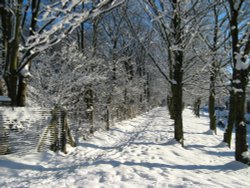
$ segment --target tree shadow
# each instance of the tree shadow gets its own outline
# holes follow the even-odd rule
[[[7,168],[15,170],[24,170],[41,171],[58,171],[68,169],[67,167],[63,168],[47,168],[40,165],[31,165],[18,162],[9,160],[0,160],[0,168]]]
[[[229,150],[227,151],[219,151],[216,149],[221,148],[222,148],[226,147],[224,143],[220,143],[220,144],[213,146],[207,146],[199,144],[188,145],[184,147],[184,148],[189,150],[197,148],[198,149],[204,152],[209,155],[218,156],[234,156],[234,151]],[[215,151],[208,150],[205,148],[210,148],[215,150]]]
[[[95,144],[87,143],[82,143],[78,144],[79,147],[83,147],[87,148],[87,147],[95,149],[107,150],[112,149],[116,149],[122,146],[123,145],[113,146],[100,146]]]
[[[80,166],[85,167],[103,165],[110,165],[114,167],[114,168],[123,165],[123,166],[134,167],[138,166],[148,168],[150,169],[155,168],[166,168],[170,169],[191,170],[200,170],[221,171],[235,171],[240,170],[246,168],[248,168],[248,165],[235,161],[230,162],[222,165],[194,165],[196,164],[188,165],[173,165],[161,163],[139,162],[130,161],[122,162],[115,160],[104,160],[100,159],[93,162],[86,162],[86,161],[78,165],[74,165],[63,168],[47,168],[40,165],[30,165],[16,162],[12,161],[0,161],[0,167],[7,168],[15,170],[28,170],[44,172],[45,171],[55,171],[59,172],[63,170],[67,170],[69,173],[72,172]]]
[[[220,171],[235,171],[240,170],[246,168],[248,168],[248,165],[235,161],[230,162],[222,165],[180,165],[174,165],[159,163],[141,162],[141,163],[130,161],[122,162],[114,160],[107,160],[105,161],[97,161],[91,164],[97,166],[97,165],[106,164],[110,165],[114,167],[118,167],[122,165],[133,167],[139,166],[151,169],[154,168],[166,168],[171,169],[190,170],[201,170]]]

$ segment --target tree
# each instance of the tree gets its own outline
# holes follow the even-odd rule
[[[175,139],[183,145],[184,144],[183,125],[182,119],[183,101],[183,89],[184,83],[185,69],[189,69],[195,65],[194,57],[188,52],[190,46],[196,37],[201,23],[203,18],[202,13],[205,13],[207,9],[203,4],[198,1],[179,1],[175,0],[163,1],[156,1],[146,0],[142,1],[146,4],[145,10],[151,19],[152,19],[153,25],[156,29],[162,41],[162,45],[166,48],[165,52],[168,60],[164,60],[167,61],[168,74],[161,68],[157,62],[153,61],[170,85],[171,90],[171,94],[172,108],[170,108],[175,123]]]
[[[20,32],[21,14],[22,0],[16,0],[13,4],[9,2],[5,1],[1,1],[0,6],[0,13],[1,17],[2,29],[3,41],[2,39],[4,50],[3,48],[2,57],[4,66],[4,70],[3,77],[6,83],[9,97],[12,99],[12,105],[15,105],[17,102],[17,86],[18,76],[16,72],[18,65],[19,58],[18,58],[20,38],[21,30]]]
[[[141,15],[142,10],[138,8],[138,2],[132,1],[128,1],[123,6],[117,9],[110,14],[104,15],[101,23],[100,24],[102,30],[100,36],[99,49],[103,49],[97,54],[102,54],[110,65],[109,80],[107,84],[108,90],[106,102],[107,104],[107,129],[109,126],[109,121],[115,113],[122,119],[132,118],[138,112],[144,108],[144,110],[149,103],[149,74],[150,74],[145,65],[146,63],[145,50],[142,46],[140,40],[139,43],[134,33],[140,33],[145,36],[148,36],[148,28],[144,20]],[[143,37],[143,40],[146,44],[146,37]]]
[[[127,27],[127,22],[125,18],[125,6],[102,15],[98,24],[94,24],[89,20],[84,29],[84,39],[78,37],[75,32],[71,34],[57,45],[55,45],[41,54],[35,59],[32,72],[33,76],[31,84],[32,85],[30,97],[35,98],[41,105],[43,101],[51,106],[51,102],[65,106],[81,120],[88,119],[86,114],[79,114],[84,111],[89,113],[93,106],[95,110],[91,114],[91,124],[98,122],[106,121],[106,129],[109,129],[114,118],[123,119],[134,117],[136,113],[141,112],[141,106],[147,106],[149,101],[148,97],[149,87],[149,82],[148,78],[152,68],[147,68],[144,61],[145,55],[141,51],[140,46]],[[140,18],[133,18],[131,20],[137,32],[147,31]],[[82,40],[93,44],[84,46],[84,54],[82,47]],[[43,63],[44,59],[55,63]],[[130,15],[131,8],[126,14],[126,16]],[[154,100],[152,96],[152,101],[159,100],[157,96]],[[145,94],[147,98],[143,100]],[[101,78],[99,80],[93,78]],[[39,83],[36,78],[39,78]]]
[[[227,65],[225,49],[222,47],[227,43],[228,38],[225,34],[227,30],[226,24],[227,16],[223,14],[223,8],[220,2],[216,1],[211,1],[209,0],[206,5],[210,7],[208,13],[206,26],[203,31],[199,33],[199,37],[205,46],[205,50],[197,56],[198,58],[203,61],[208,69],[209,79],[209,89],[208,104],[209,112],[210,126],[210,130],[216,133],[216,116],[215,112],[216,98],[218,88],[219,76],[222,76],[223,68]],[[211,30],[207,30],[207,27],[214,29]]]
[[[75,30],[82,23],[95,18],[99,15],[109,11],[122,4],[125,0],[117,2],[116,0],[104,1],[98,2],[94,8],[84,10],[84,12],[77,12],[78,7],[82,6],[82,1],[80,0],[59,1],[51,2],[43,1],[45,6],[41,5],[42,1],[38,0],[27,1],[26,5],[23,0],[15,0],[11,2],[5,0],[0,3],[0,12],[3,29],[3,41],[5,50],[2,53],[5,67],[4,72],[4,79],[6,83],[9,97],[12,99],[12,105],[14,106],[18,105],[24,106],[26,86],[23,80],[24,72],[28,72],[29,67],[28,66],[33,58],[37,56],[42,51],[56,44]],[[31,30],[27,31],[26,25],[28,21],[28,25]]]
[[[250,40],[249,17],[249,12],[248,10],[250,5],[248,1],[242,0],[235,1],[231,0],[228,0],[227,3],[226,9],[229,20],[231,40],[232,52],[231,51],[232,59],[232,74],[230,96],[230,109],[229,114],[228,127],[225,133],[225,137],[224,139],[230,146],[232,130],[234,125],[236,129],[236,138],[235,159],[238,161],[249,164],[249,158],[247,155],[248,148],[247,139],[247,129],[244,116],[245,114],[246,89],[248,82],[248,77],[250,69],[249,52],[250,54]]]

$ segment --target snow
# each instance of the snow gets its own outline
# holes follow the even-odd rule
[[[234,30],[236,29],[236,26],[232,26],[231,29]]]
[[[241,126],[246,126],[245,122],[242,121],[238,124]]]
[[[172,84],[176,85],[177,83],[177,81],[173,79],[171,81]]]
[[[241,3],[241,0],[235,0],[234,3],[234,10],[238,10]]]
[[[28,118],[31,121],[35,121],[39,119],[40,118],[39,114],[35,114],[34,111],[35,109],[39,110],[39,108],[28,108],[24,107],[12,108],[7,107],[7,108],[4,107],[0,107],[0,113],[1,113],[3,117],[8,117],[6,118],[10,121],[16,121],[18,120],[19,122],[26,121]]]
[[[131,187],[142,188],[189,187],[191,188],[200,187],[228,187],[240,188],[249,187],[250,183],[250,167],[234,160],[234,149],[230,149],[221,143],[223,132],[219,129],[217,135],[211,135],[208,130],[209,126],[207,117],[195,118],[189,108],[183,112],[184,117],[185,147],[182,147],[173,139],[174,133],[173,121],[169,119],[167,109],[162,107],[156,108],[149,112],[134,119],[125,121],[118,123],[107,132],[103,131],[96,132],[88,141],[80,140],[77,147],[71,150],[71,152],[67,155],[60,153],[47,152],[27,155],[22,157],[17,157],[13,155],[5,156],[0,156],[0,187],[60,187],[68,187],[97,188],[101,187],[108,188],[116,187],[133,188]]]
[[[244,158],[250,158],[250,154],[249,151],[245,151],[247,152],[243,152],[242,155]]]
[[[16,32],[17,26],[16,28],[17,24],[16,22],[17,18],[16,20],[16,14],[11,10],[13,9],[8,9],[8,10],[11,14],[11,22],[12,26],[10,26],[14,29],[11,30],[11,36],[8,42],[11,43],[15,40]]]
[[[25,68],[22,68],[20,72],[23,77],[27,78],[32,77],[32,76],[29,70],[29,64],[27,64],[23,67]],[[34,53],[31,49],[31,54]]]
[[[238,53],[237,53],[235,57],[237,61],[236,68],[238,70],[247,70],[248,69],[250,65],[250,61],[248,57],[246,56],[245,58],[247,59],[246,62],[242,60],[243,58],[242,54]]]
[[[234,82],[232,83],[239,84],[242,82],[238,79],[232,81]]]
[[[235,92],[233,93],[242,93],[243,91],[244,90],[240,89],[234,87],[231,89]]]

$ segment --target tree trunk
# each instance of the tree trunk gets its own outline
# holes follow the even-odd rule
[[[248,115],[250,112],[250,102],[248,98],[247,101],[247,109],[246,107],[247,110]]]
[[[17,106],[24,107],[26,103],[26,98],[27,88],[27,84],[24,77],[21,75],[20,74],[19,79],[18,91],[17,98]]]
[[[16,65],[17,61],[14,59],[13,58],[10,62],[11,67],[10,68],[10,73],[8,76],[8,72],[4,77],[7,86],[8,94],[8,95],[11,100],[11,105],[13,106],[17,106],[17,86],[18,86],[17,84],[18,78],[16,74],[16,70],[17,66]],[[17,56],[17,54],[13,53],[9,53],[12,54],[14,55],[12,56]]]
[[[8,92],[8,95],[11,99],[11,105],[16,107],[17,103],[17,89],[18,83],[17,85],[18,77],[17,73],[18,59],[19,48],[20,38],[20,28],[21,14],[22,0],[18,0],[16,5],[13,5],[17,7],[16,8],[13,13],[16,15],[14,15],[7,11],[4,2],[2,4],[1,13],[3,29],[3,36],[5,51],[5,60],[4,58],[5,68],[4,79],[6,83]],[[15,22],[13,23],[12,19],[14,16]]]
[[[85,38],[85,32],[84,34],[85,30],[84,27],[84,23],[81,23],[80,28],[80,48],[84,54],[85,44],[84,45]],[[84,13],[85,6],[84,1],[82,1],[82,10]]]
[[[176,50],[172,50],[174,60],[173,69],[173,75],[174,83],[172,82],[171,84],[174,108],[174,113],[175,133],[175,139],[183,146],[184,146],[183,125],[182,117],[183,105],[183,66],[183,51],[178,49],[174,49]],[[182,41],[181,36],[181,30],[180,5],[178,1],[179,0],[173,0],[174,13],[172,21],[173,25],[173,34],[175,43],[174,44],[181,48]]]
[[[175,125],[175,139],[182,144],[183,147],[184,145],[183,126],[182,116],[183,106],[183,82],[182,84],[183,78],[183,71],[182,69],[183,55],[181,51],[175,51],[174,54],[175,59],[174,72],[173,77],[175,81],[176,82],[171,85],[172,90],[173,108],[173,113]]]
[[[173,94],[173,104],[174,102],[173,108],[175,128],[175,139],[182,144],[182,147],[184,144],[183,128],[182,113],[182,104],[183,106],[182,97],[183,93],[181,85],[174,85],[172,86]]]
[[[174,120],[174,110],[173,97],[168,95],[167,98],[167,104],[169,112],[170,118]]]
[[[196,99],[194,103],[194,113],[196,117],[200,117],[200,112],[201,98],[200,97]]]
[[[92,86],[90,85],[86,87],[88,88],[87,91],[85,93],[84,100],[86,104],[86,113],[87,117],[90,127],[90,133],[93,134],[94,132],[94,110],[93,106],[94,100],[94,95],[93,93]]]
[[[127,120],[128,118],[128,99],[127,92],[127,88],[125,88],[124,91],[124,99],[123,110],[124,108],[123,114],[123,118],[124,116],[123,120]]]
[[[248,151],[247,136],[247,127],[245,121],[245,116],[244,118],[245,112],[245,105],[246,93],[246,89],[248,77],[247,71],[241,70],[243,71],[239,71],[237,70],[236,76],[238,80],[242,81],[241,82],[237,84],[239,91],[235,94],[236,106],[236,115],[235,119],[236,131],[236,145],[235,158],[236,160],[241,162],[250,164],[249,162],[250,162],[248,157],[244,156],[245,153],[246,155]]]
[[[217,56],[216,56],[212,58],[212,61],[210,73],[210,80],[209,99],[209,110],[210,126],[210,130],[217,134],[216,126],[216,122],[215,105],[215,95],[216,97],[215,89],[217,74],[218,65],[217,64]],[[217,53],[218,47],[218,41],[219,23],[219,15],[217,11],[217,5],[216,3],[213,7],[214,21],[214,27],[213,42],[212,51],[215,55]]]
[[[111,117],[110,119],[111,112],[110,107],[111,109],[111,104],[112,98],[111,93],[109,97],[108,95],[108,98],[106,108],[106,130],[109,130],[110,128],[110,121]]]
[[[228,1],[230,8],[230,22],[231,34],[232,44],[233,66],[233,75],[231,93],[236,92],[230,96],[234,96],[233,104],[230,108],[233,108],[231,113],[235,113],[232,118],[233,123],[235,123],[236,133],[235,157],[236,160],[245,163],[249,163],[249,159],[246,155],[248,151],[247,138],[247,129],[244,116],[245,114],[245,109],[246,89],[248,82],[249,67],[246,69],[237,66],[245,62],[247,60],[244,58],[239,59],[237,56],[241,54],[243,57],[249,53],[248,51],[250,48],[246,47],[244,52],[245,54],[240,53],[239,40],[239,27],[238,16],[240,12],[240,6],[236,10],[235,5],[237,2],[230,0]]]
[[[18,61],[18,49],[19,43],[17,38],[15,38],[13,41],[9,42],[8,42],[7,46],[6,63],[5,61],[7,70],[5,71],[4,78],[7,86],[8,94],[8,95],[11,99],[11,104],[12,106],[16,106],[17,104],[17,85],[18,77],[16,74],[17,67]],[[10,21],[7,25],[11,24]],[[16,35],[15,37],[17,37],[17,33]],[[8,38],[8,40],[10,36],[11,37],[10,35]],[[9,21],[11,20],[7,20]]]
[[[238,32],[239,34],[238,25],[238,11],[236,10],[234,10],[234,2],[231,0],[229,2],[231,15],[230,20],[231,31],[232,46],[233,66],[233,72],[231,84],[230,99],[230,107],[228,121],[228,125],[224,135],[224,141],[229,145],[227,146],[231,147],[231,140],[233,128],[235,123],[236,114],[236,110],[238,103],[236,106],[236,94],[234,90],[235,84],[233,81],[237,79],[236,73],[236,69],[237,61],[236,56],[239,52],[238,42]]]
[[[150,105],[149,107],[150,103],[150,98],[151,94],[150,89],[150,77],[149,73],[146,73],[146,82],[144,88],[144,94],[146,98],[147,103],[146,110],[147,112],[150,108]]]
[[[214,75],[211,75],[210,79],[210,83],[209,100],[209,110],[210,126],[210,130],[211,130],[216,134],[217,130],[216,132],[216,122],[215,105],[215,79]]]
[[[1,96],[4,95],[3,86],[3,81],[4,80],[0,79],[0,94]]]
[[[27,80],[24,75],[20,75],[19,78],[18,84],[17,99],[17,106],[21,106],[22,107],[26,105],[27,87]],[[32,12],[30,26],[29,34],[30,36],[34,35],[36,31],[37,21],[38,14],[40,9],[39,10],[41,0],[33,0],[31,3],[31,8]],[[28,65],[30,69],[32,62],[30,61]],[[23,25],[22,26],[23,28]]]
[[[93,50],[92,57],[96,56],[97,50],[98,34],[98,27],[100,19],[99,17],[98,17],[94,19],[93,22],[93,32],[92,45],[93,49],[91,50]]]
[[[230,94],[230,104],[229,109],[228,124],[226,130],[225,130],[223,142],[227,143],[228,147],[231,148],[231,144],[232,134],[234,126],[235,118],[235,113],[236,115],[235,110],[236,106],[235,101],[234,91],[231,91]]]

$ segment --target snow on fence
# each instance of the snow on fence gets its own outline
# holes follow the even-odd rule
[[[65,109],[58,107],[53,108],[55,109],[38,108],[16,107],[15,108],[9,107],[0,107],[0,155],[12,154],[23,155],[28,153],[45,151],[49,149],[53,151],[61,151],[67,154],[67,146],[69,145],[73,147],[75,146],[75,142],[72,135],[72,132],[69,127],[70,127],[67,120],[67,113]]]

